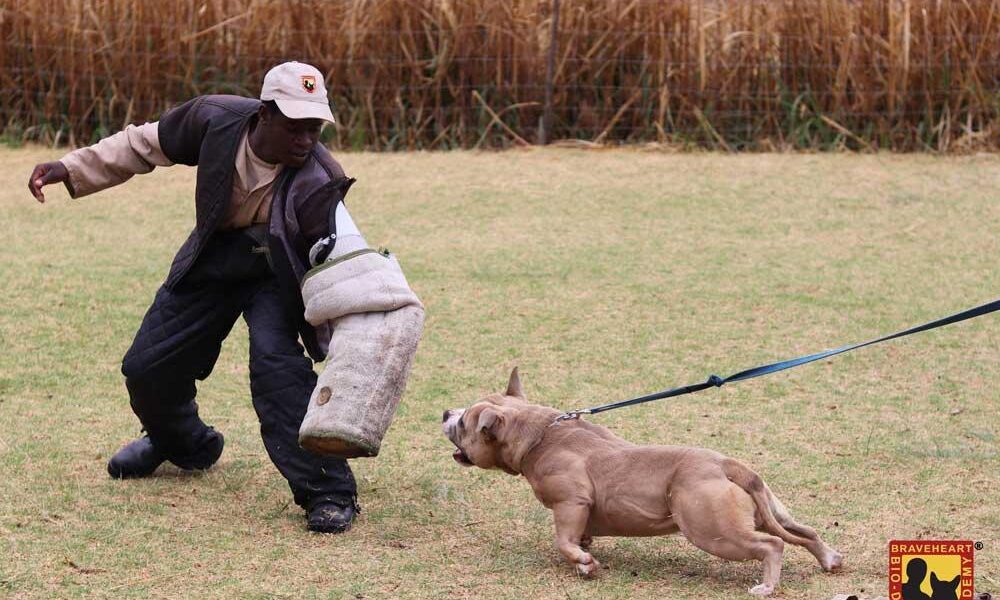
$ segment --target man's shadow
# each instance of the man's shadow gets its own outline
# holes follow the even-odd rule
[[[902,586],[902,600],[958,600],[957,589],[961,577],[957,574],[951,581],[939,580],[936,573],[931,572],[931,584],[933,595],[929,596],[919,589],[927,574],[927,562],[921,558],[913,558],[907,564],[906,570],[907,580]]]

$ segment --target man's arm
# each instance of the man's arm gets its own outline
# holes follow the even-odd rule
[[[29,179],[29,190],[39,202],[44,202],[44,195],[40,189],[45,185],[61,182],[65,184],[71,196],[77,198],[120,184],[137,174],[149,173],[157,166],[167,166],[175,164],[167,158],[161,149],[158,136],[158,122],[137,126],[129,125],[126,129],[91,146],[71,152],[58,161],[36,165]]]

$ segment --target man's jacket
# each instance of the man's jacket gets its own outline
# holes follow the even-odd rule
[[[169,288],[176,286],[187,274],[224,216],[232,191],[236,154],[243,135],[254,120],[261,105],[258,100],[228,95],[209,95],[195,98],[164,113],[158,123],[158,136],[163,153],[174,163],[197,166],[196,202],[196,225],[188,238],[177,252],[164,285]],[[315,242],[328,234],[329,211],[342,200],[355,180],[345,176],[342,168],[322,145],[317,143],[301,168],[285,167],[275,182],[269,221],[269,246],[272,265],[286,295],[286,304],[293,310],[299,333],[310,356],[317,361],[326,359],[331,330],[327,323],[314,327],[306,322],[300,290],[301,281],[308,268],[308,251]]]

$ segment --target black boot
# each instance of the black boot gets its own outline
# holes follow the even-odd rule
[[[149,476],[166,460],[166,456],[154,447],[147,435],[131,442],[119,450],[109,461],[107,467],[109,475],[113,478],[118,479],[140,478]]]
[[[212,427],[208,427],[196,451],[185,455],[169,454],[166,459],[183,470],[206,470],[216,463],[221,455],[224,447],[224,436]]]
[[[345,505],[330,499],[319,498],[309,503],[307,511],[307,526],[310,531],[325,533],[341,533],[349,530],[360,509],[355,499],[352,499]]]
[[[152,440],[146,436],[129,443],[117,452],[110,460],[107,467],[110,477],[118,479],[149,477],[163,462],[168,460],[180,468],[187,470],[205,470],[212,466],[221,455],[224,445],[224,439],[222,434],[209,427],[197,451],[181,456],[170,456],[153,444]]]

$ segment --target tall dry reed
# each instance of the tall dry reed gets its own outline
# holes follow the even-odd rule
[[[330,132],[337,147],[390,149],[500,146],[537,141],[544,105],[553,0],[0,0],[0,75],[3,79],[0,120],[8,139],[30,138],[48,142],[87,143],[128,123],[153,119],[168,106],[200,93],[256,94],[263,74],[272,64],[289,59],[309,61],[324,70],[340,124]],[[562,0],[556,43],[552,139],[569,138],[595,142],[657,142],[731,149],[808,148],[878,148],[943,151],[1000,147],[1000,0]]]

